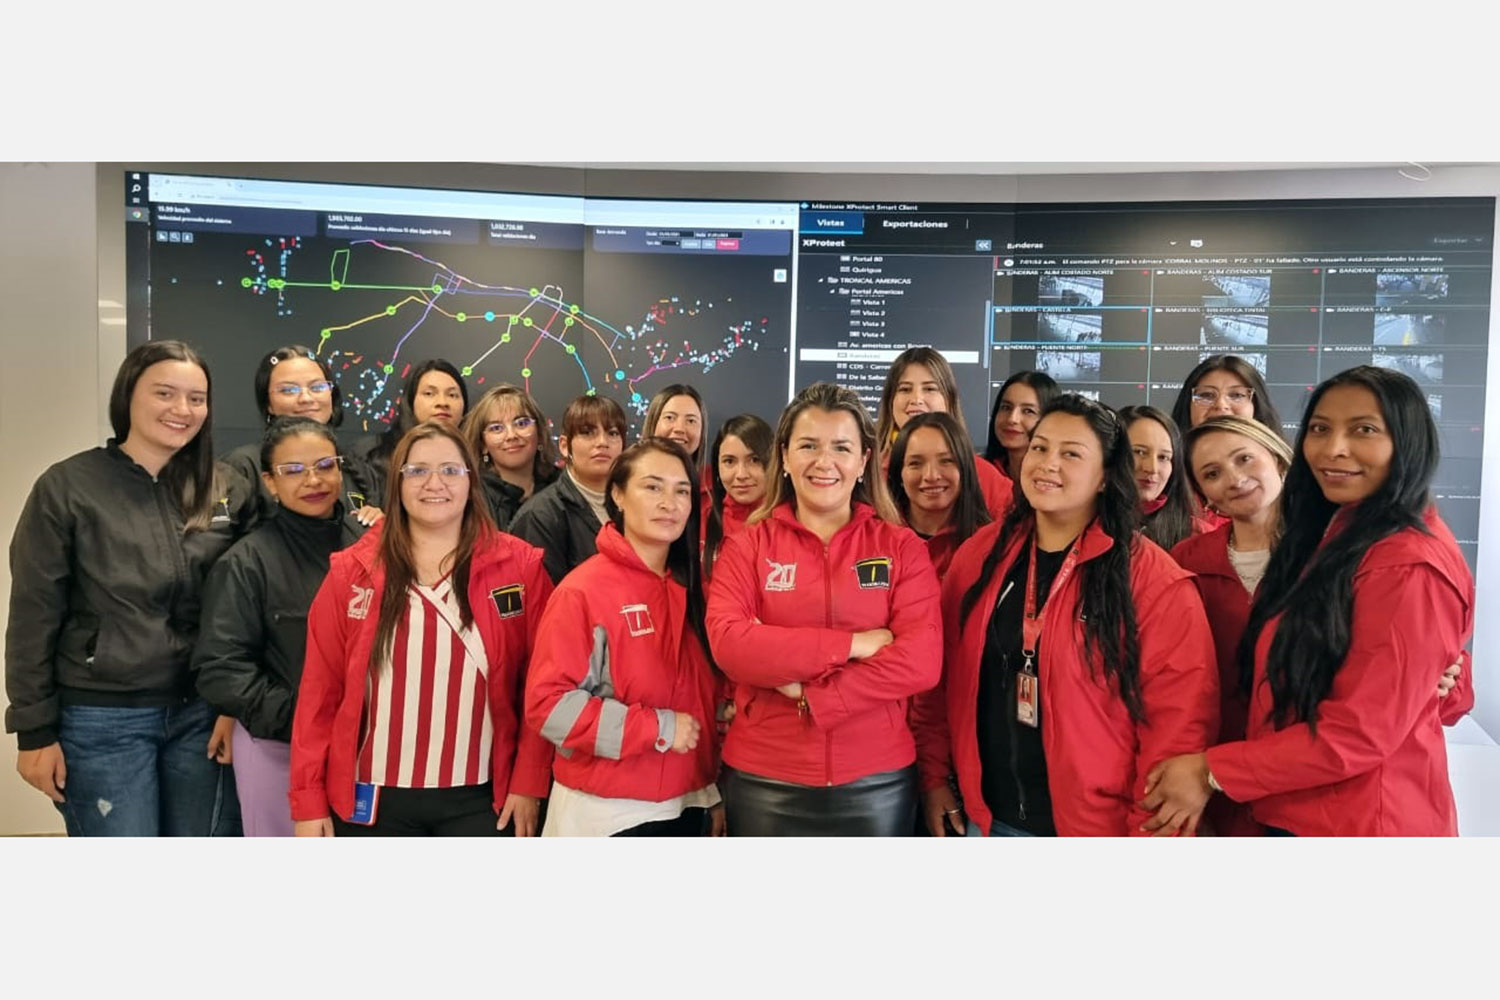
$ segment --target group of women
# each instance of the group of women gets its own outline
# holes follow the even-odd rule
[[[1365,366],[1334,375],[1310,394],[1295,444],[1288,445],[1260,374],[1240,357],[1208,357],[1187,378],[1171,415],[1146,405],[1114,411],[1031,371],[1011,375],[995,397],[983,455],[975,455],[949,363],[931,348],[908,349],[892,364],[874,421],[853,391],[824,382],[805,387],[770,425],[752,413],[729,417],[711,434],[702,395],[680,383],[655,394],[636,443],[616,402],[586,394],[566,407],[553,449],[547,418],[521,387],[496,385],[471,405],[461,373],[442,359],[411,368],[388,432],[339,447],[340,393],[328,364],[296,344],[268,353],[253,378],[265,437],[214,462],[208,366],[187,344],[155,340],[127,356],[110,395],[111,441],[50,467],[36,483],[14,535],[6,678],[21,775],[57,803],[71,835],[709,835],[1456,834],[1442,731],[1473,705],[1466,652],[1475,605],[1472,577],[1429,497],[1439,443],[1424,397],[1405,375]]]

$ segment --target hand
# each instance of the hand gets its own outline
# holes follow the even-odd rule
[[[709,814],[710,822],[710,837],[722,837],[727,836],[727,820],[724,805],[721,803],[710,808]]]
[[[737,705],[731,700],[725,700],[719,714],[722,721],[726,726],[732,722],[737,713]]]
[[[516,837],[534,837],[538,835],[537,826],[540,800],[535,797],[512,793],[507,795],[497,822],[497,830],[502,830],[514,819]]]
[[[372,526],[384,517],[383,511],[377,507],[365,505],[353,512],[355,519],[367,527]]]
[[[294,826],[294,836],[299,837],[331,837],[335,836],[331,818],[326,817],[318,820],[302,821],[295,821]]]
[[[1437,690],[1439,698],[1446,698],[1451,691],[1456,685],[1460,674],[1463,660],[1460,654],[1460,658],[1446,668],[1438,683]]]
[[[803,685],[799,682],[793,682],[778,687],[774,689],[788,698],[795,700],[800,699],[803,695]]]
[[[883,628],[876,629],[853,633],[849,655],[849,659],[864,659],[875,655],[880,650],[894,641],[894,635],[890,630]]]
[[[698,743],[701,727],[698,721],[692,715],[679,711],[675,713],[676,728],[671,750],[678,753],[687,753],[696,748]]]
[[[17,757],[17,771],[25,781],[45,794],[56,803],[66,802],[62,792],[66,783],[67,769],[60,743],[55,742],[47,746],[34,750],[20,750]]]
[[[232,763],[232,735],[235,721],[234,717],[221,715],[217,719],[207,745],[207,757],[227,766]]]
[[[1157,836],[1194,835],[1206,804],[1214,791],[1208,782],[1209,771],[1204,753],[1177,756],[1157,764],[1148,774],[1145,785],[1145,795],[1139,806],[1156,814],[1140,828]]]
[[[947,783],[922,793],[922,803],[923,813],[928,830],[935,837],[944,837],[948,835],[945,824],[950,825],[957,836],[964,836],[966,832],[966,822],[961,807]]]

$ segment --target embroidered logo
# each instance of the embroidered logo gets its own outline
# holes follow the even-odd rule
[[[362,588],[356,585],[350,585],[353,595],[349,601],[347,608],[347,617],[354,620],[363,620],[367,618],[373,600],[374,592],[373,588]]]
[[[211,517],[211,523],[226,523],[232,520],[230,513],[229,502],[228,496],[219,498],[216,505],[218,509],[216,513]]]
[[[855,563],[855,568],[858,584],[863,589],[890,589],[890,573],[892,560],[888,557],[876,557],[860,560]]]
[[[796,562],[783,564],[766,559],[767,564],[772,568],[767,576],[764,589],[769,592],[774,591],[793,591],[795,587],[795,578],[797,566]]]
[[[648,606],[644,604],[629,604],[622,606],[620,613],[625,617],[630,636],[641,636],[655,633],[654,624]]]
[[[489,596],[494,603],[500,618],[505,619],[519,616],[524,613],[523,598],[524,584],[510,584],[492,590]]]

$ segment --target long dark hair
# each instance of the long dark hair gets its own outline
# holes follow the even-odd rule
[[[1096,519],[1114,543],[1107,552],[1080,565],[1079,603],[1072,612],[1084,609],[1085,655],[1092,671],[1101,660],[1105,677],[1114,679],[1119,694],[1133,721],[1145,721],[1139,681],[1139,638],[1131,584],[1131,562],[1140,506],[1126,427],[1108,407],[1071,392],[1054,397],[1041,419],[1057,413],[1084,418],[1099,441],[1104,467],[1104,486],[1096,502]],[[1021,532],[1032,534],[1036,513],[1021,488],[973,585],[962,595],[958,618],[966,622],[995,573],[1012,540]]]
[[[376,561],[386,570],[375,639],[370,652],[369,671],[376,672],[393,639],[398,620],[407,610],[407,590],[417,578],[408,516],[401,501],[402,468],[416,442],[441,437],[454,443],[469,474],[467,479],[468,490],[458,544],[454,551],[451,572],[453,592],[460,609],[460,624],[466,629],[474,620],[468,592],[472,557],[476,547],[496,531],[482,485],[479,480],[477,463],[469,444],[457,430],[439,421],[428,421],[413,428],[401,437],[393,450],[384,503],[385,513]]]
[[[678,442],[651,436],[624,450],[614,461],[604,490],[606,511],[615,528],[623,535],[625,531],[624,513],[616,504],[612,495],[615,488],[624,491],[638,460],[646,454],[655,452],[680,460],[692,489],[688,520],[682,533],[669,547],[667,561],[668,573],[687,590],[687,623],[697,637],[711,666],[717,672],[707,635],[705,621],[706,600],[704,595],[702,569],[698,556],[697,543],[699,532],[698,475],[689,454]]]
[[[1135,405],[1122,408],[1117,412],[1127,431],[1139,419],[1152,419],[1166,431],[1173,454],[1169,478],[1164,488],[1165,503],[1153,513],[1142,515],[1142,533],[1167,551],[1193,533],[1195,519],[1200,513],[1198,504],[1193,492],[1186,462],[1186,453],[1178,427],[1167,414],[1150,405]]]
[[[700,393],[690,385],[678,383],[666,386],[654,394],[648,405],[643,424],[642,440],[656,435],[656,425],[665,406],[672,399],[678,396],[687,396],[693,399],[699,410],[700,422],[700,438],[697,448],[689,457],[698,465],[703,464],[706,446],[707,413]]]
[[[179,340],[151,340],[129,352],[118,369],[109,400],[109,414],[112,430],[118,444],[123,444],[129,436],[131,428],[131,402],[135,388],[142,374],[154,364],[165,361],[182,361],[197,366],[203,373],[207,390],[207,407],[203,423],[196,435],[172,455],[158,475],[158,480],[165,483],[183,518],[185,534],[206,529],[210,522],[214,505],[219,498],[220,484],[216,476],[212,443],[212,376],[204,360],[192,347]]]
[[[887,485],[894,503],[904,520],[911,521],[911,501],[905,489],[902,472],[911,435],[921,428],[933,428],[941,434],[959,469],[960,481],[958,493],[948,518],[960,539],[967,538],[979,527],[992,521],[979,484],[974,452],[967,433],[949,413],[929,412],[915,415],[900,430],[892,447],[890,462],[887,471]]]
[[[927,368],[944,396],[948,412],[952,414],[963,429],[964,437],[969,435],[964,424],[956,377],[950,364],[942,354],[932,347],[922,346],[905,349],[893,362],[886,377],[878,407],[875,434],[879,451],[883,452],[891,447],[896,431],[893,403],[894,394],[907,368],[916,363]]]
[[[1050,403],[1059,393],[1057,382],[1044,372],[1028,370],[1014,373],[1006,379],[994,398],[989,418],[987,443],[985,448],[984,457],[989,460],[1008,459],[1009,454],[1000,441],[994,429],[996,417],[1006,390],[1018,382],[1032,388],[1037,397],[1039,413],[1044,412]]]
[[[734,416],[725,421],[712,442],[708,470],[711,486],[711,505],[705,529],[705,542],[702,556],[705,581],[711,578],[712,566],[723,538],[723,507],[727,493],[718,471],[720,451],[726,438],[732,436],[738,438],[760,461],[764,470],[768,470],[773,441],[773,431],[765,421],[755,414],[746,413]],[[766,483],[769,492],[769,478]]]
[[[1272,722],[1277,725],[1303,720],[1315,729],[1316,708],[1327,695],[1350,647],[1354,576],[1362,556],[1377,542],[1408,527],[1427,532],[1423,516],[1431,501],[1429,487],[1440,458],[1438,431],[1423,393],[1412,379],[1399,372],[1361,365],[1328,378],[1313,391],[1305,410],[1282,495],[1283,531],[1257,592],[1238,652],[1242,688],[1249,691],[1258,636],[1272,617],[1283,613],[1270,646],[1266,672],[1273,699]],[[1303,452],[1310,423],[1322,397],[1331,388],[1352,386],[1365,388],[1376,397],[1394,449],[1386,479],[1376,491],[1353,507],[1343,528],[1323,543],[1324,534],[1339,506],[1325,497]]]
[[[411,370],[405,382],[398,405],[396,416],[376,447],[371,453],[370,458],[377,462],[390,460],[398,444],[407,432],[417,425],[413,402],[416,396],[422,377],[431,371],[438,371],[451,377],[459,387],[463,399],[465,416],[469,410],[468,388],[458,369],[445,359],[430,359],[420,363]]]
[[[1252,391],[1255,420],[1274,430],[1278,434],[1282,433],[1281,419],[1271,400],[1266,384],[1259,372],[1251,363],[1236,355],[1214,355],[1203,360],[1186,376],[1172,409],[1171,417],[1178,426],[1185,429],[1192,427],[1192,393],[1201,379],[1214,371],[1228,371],[1243,381]]]
[[[339,427],[343,420],[342,395],[329,362],[316,356],[310,348],[302,345],[287,345],[272,350],[261,359],[254,374],[254,388],[255,402],[267,426],[277,417],[270,412],[269,393],[272,373],[279,363],[294,358],[303,358],[314,362],[320,369],[325,380],[332,384],[330,426]]]

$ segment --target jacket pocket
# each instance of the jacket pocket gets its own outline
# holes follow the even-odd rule
[[[270,614],[272,630],[268,649],[264,658],[272,673],[285,675],[280,678],[294,688],[300,683],[301,669],[305,655],[308,620],[306,611],[274,611]]]
[[[89,677],[94,674],[93,665],[99,642],[101,623],[98,617],[91,613],[80,613],[68,619],[58,639],[56,657],[59,662],[59,679],[65,684],[69,682],[69,675]]]

